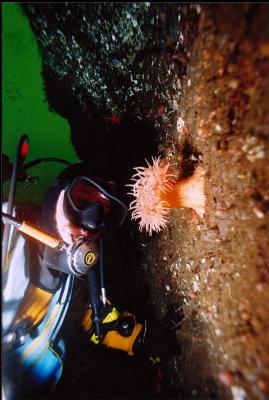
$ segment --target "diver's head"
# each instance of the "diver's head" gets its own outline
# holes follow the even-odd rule
[[[67,244],[71,244],[79,237],[84,237],[93,240],[99,237],[104,228],[116,228],[121,226],[127,214],[127,207],[115,195],[115,185],[111,182],[101,178],[93,177],[88,168],[84,163],[73,165],[65,169],[59,176],[57,180],[47,192],[44,199],[43,222],[46,228],[51,229],[51,227],[47,226],[49,215],[54,211],[54,224],[57,232]]]
[[[56,205],[55,220],[56,224],[57,232],[66,243],[71,244],[79,237],[83,237],[87,238],[91,232],[87,229],[78,223],[74,223],[70,221],[70,220],[66,214],[64,208],[65,197],[66,191],[64,188],[60,193]],[[101,235],[101,229],[95,229],[94,236],[94,240]]]

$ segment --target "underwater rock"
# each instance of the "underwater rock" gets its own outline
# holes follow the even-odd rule
[[[181,98],[181,81],[185,74],[189,51],[197,30],[198,6],[191,5],[152,3],[25,3],[22,6],[27,14],[41,50],[46,91],[49,102],[53,109],[69,120],[72,131],[72,140],[79,157],[84,160],[89,157],[89,152],[96,154],[96,158],[109,159],[109,164],[113,165],[113,159],[118,159],[120,152],[120,163],[127,162],[131,156],[125,158],[121,155],[128,148],[143,148],[143,158],[147,152],[147,148],[151,146],[151,155],[156,141],[156,130],[166,123],[173,112],[174,104]],[[100,149],[106,146],[110,147],[108,153]],[[141,160],[135,159],[133,165]],[[158,112],[161,106],[163,113]]]
[[[23,5],[31,23],[41,49],[45,67],[50,69],[59,80],[65,81],[70,95],[74,95],[86,112],[89,98],[98,107],[114,113],[126,112],[139,101],[141,108],[145,99],[152,100],[152,96],[156,96],[160,99],[169,95],[165,92],[168,84],[170,86],[175,74],[182,75],[182,66],[186,61],[186,49],[183,45],[183,25],[180,21],[182,12],[180,4],[124,3],[55,3],[28,3]],[[144,117],[142,113],[137,110],[137,116]],[[180,50],[182,54],[181,59],[178,55]]]

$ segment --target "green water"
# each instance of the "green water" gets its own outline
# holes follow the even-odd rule
[[[49,110],[49,106],[46,100],[41,72],[42,63],[37,43],[27,18],[18,3],[2,3],[2,151],[9,156],[10,160],[13,160],[19,138],[26,133],[29,137],[29,153],[25,162],[41,157],[53,157],[62,158],[73,163],[78,161],[70,139],[70,128],[67,120]],[[27,171],[29,175],[38,177],[38,181],[31,183],[18,183],[16,198],[18,202],[27,201],[40,201],[46,189],[64,166],[54,162],[40,164]],[[4,200],[8,190],[8,182],[2,186]]]

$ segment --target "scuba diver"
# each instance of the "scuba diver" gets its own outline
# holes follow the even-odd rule
[[[52,394],[61,376],[69,338],[68,334],[62,328],[69,308],[74,300],[77,313],[81,318],[79,322],[90,342],[126,352],[130,356],[144,351],[147,347],[150,353],[152,348],[146,325],[138,322],[134,315],[126,311],[120,312],[107,300],[104,282],[103,251],[103,234],[106,229],[121,228],[127,214],[127,206],[118,198],[114,182],[96,177],[85,163],[67,165],[44,195],[38,224],[28,223],[30,213],[20,206],[14,207],[15,193],[3,207],[2,217],[5,227],[3,234],[3,254],[2,272],[3,294],[2,320],[3,382],[2,390],[5,400],[11,400],[19,398],[43,398]],[[23,161],[19,150],[14,162],[11,186],[15,186],[15,182],[19,175],[14,169],[26,172],[22,167]],[[166,339],[174,349],[170,336],[166,334]],[[18,146],[25,143],[25,136]],[[5,231],[8,226],[8,239]],[[31,209],[32,216],[35,209]]]

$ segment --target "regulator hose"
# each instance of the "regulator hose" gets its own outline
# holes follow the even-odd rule
[[[92,309],[92,320],[96,336],[99,337],[101,332],[100,331],[101,314],[102,304],[100,298],[100,286],[98,281],[97,266],[98,265],[94,265],[89,271],[87,276],[88,282],[89,295],[90,305]]]

